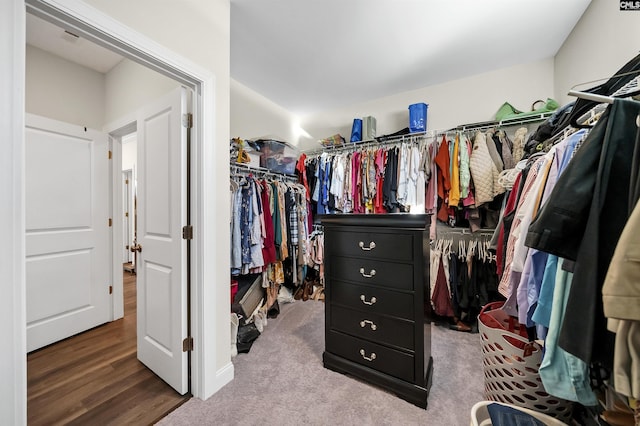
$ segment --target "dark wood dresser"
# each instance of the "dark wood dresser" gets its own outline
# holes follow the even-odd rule
[[[383,215],[327,215],[320,218],[325,234],[325,351],[323,355],[324,366],[332,370],[351,375],[383,388],[420,407],[426,408],[432,373],[431,342],[430,324],[425,313],[429,311],[429,215],[387,214]]]

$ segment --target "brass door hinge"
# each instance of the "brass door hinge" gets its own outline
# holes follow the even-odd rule
[[[109,218],[108,221],[108,226],[111,227],[112,227],[112,218]]]
[[[111,161],[112,157],[112,152],[110,149],[108,152],[108,159],[110,159]]]
[[[109,294],[112,294],[113,292],[113,287],[111,284],[109,287]]]
[[[182,232],[183,238],[183,239],[188,240],[192,240],[193,238],[193,227],[192,225],[183,226]]]
[[[193,115],[190,113],[185,113],[187,114],[183,114],[183,118],[182,122],[183,126],[184,127],[189,129],[193,127]]]
[[[193,339],[190,335],[189,337],[186,337],[183,341],[183,352],[193,351],[193,346],[194,344]]]
[[[129,217],[129,213],[127,212],[125,212],[125,217]]]
[[[129,180],[127,179],[125,179],[125,184],[128,185],[129,184]]]

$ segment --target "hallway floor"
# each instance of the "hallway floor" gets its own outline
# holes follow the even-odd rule
[[[136,275],[124,271],[124,318],[95,328],[33,352],[27,355],[28,402],[27,403],[28,425],[79,424],[123,424],[142,425],[153,424],[189,399],[189,395],[181,396],[168,385],[136,359]]]

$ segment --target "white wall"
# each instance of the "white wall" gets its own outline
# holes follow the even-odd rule
[[[302,118],[301,127],[310,134],[310,138],[300,137],[299,146],[302,150],[320,147],[317,140],[339,133],[348,140],[350,136],[353,119],[365,116],[374,116],[377,121],[377,135],[392,133],[408,126],[408,106],[414,103],[423,102],[429,105],[427,114],[428,130],[446,129],[461,124],[495,119],[495,113],[506,100],[521,111],[528,111],[535,100],[553,96],[554,79],[553,75],[554,65],[553,59],[549,58],[536,62],[510,67],[412,91],[405,92],[371,101],[329,111]]]
[[[132,170],[136,169],[137,165],[137,135],[133,133],[122,138],[122,170]]]
[[[104,74],[66,60],[32,46],[26,46],[26,101],[25,106],[26,112],[94,129],[102,129],[104,122],[105,90],[105,79]]]
[[[296,122],[296,118],[293,114],[261,95],[231,78],[230,93],[230,134],[234,137],[251,140],[269,136],[279,140],[293,143],[297,143],[297,136],[294,132],[294,126]]]
[[[124,59],[106,74],[105,79],[105,119],[103,124],[111,123],[134,112],[149,102],[159,98],[178,87],[179,83],[161,74],[128,59]]]
[[[575,89],[587,89],[605,81],[640,51],[640,11],[619,11],[619,1],[605,0],[593,0],[555,57],[555,96],[559,102],[564,103],[576,100],[566,94],[574,85],[598,79],[605,79],[597,83],[581,85]]]

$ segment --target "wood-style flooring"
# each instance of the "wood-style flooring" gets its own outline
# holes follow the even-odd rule
[[[28,425],[88,424],[93,425],[146,425],[153,424],[190,398],[180,395],[141,363],[136,357],[136,287],[134,274],[124,272],[124,318],[95,328],[28,354],[27,359],[28,399],[27,405]]]

